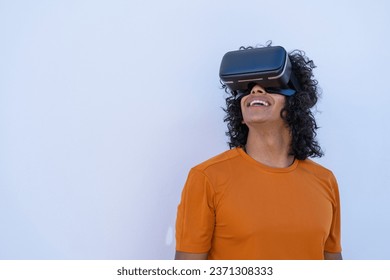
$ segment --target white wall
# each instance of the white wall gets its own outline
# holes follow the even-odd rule
[[[358,1],[274,1],[246,0],[238,1],[120,0],[104,1],[0,0],[0,259],[172,259],[174,252],[174,226],[180,193],[190,167],[227,149],[222,109],[225,93],[219,88],[218,69],[222,55],[243,45],[263,44],[270,39],[289,50],[303,48],[318,66],[315,73],[323,90],[323,97],[318,106],[319,139],[327,154],[319,161],[336,173],[341,189],[344,257],[348,259],[390,259],[390,207],[388,203],[390,179],[388,141],[389,137],[389,50],[390,3],[384,0]]]

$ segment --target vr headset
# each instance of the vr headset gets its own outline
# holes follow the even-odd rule
[[[276,93],[288,96],[295,94],[300,88],[299,84],[291,68],[291,63],[289,59],[288,54],[284,48],[279,46],[256,48],[233,51],[226,53],[223,57],[221,62],[219,75],[222,83],[232,90],[238,92],[238,97],[249,93],[248,91],[254,84],[258,84],[264,88],[270,93]]]

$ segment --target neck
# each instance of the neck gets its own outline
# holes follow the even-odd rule
[[[294,157],[291,155],[289,155],[291,143],[291,136],[288,128],[284,127],[281,129],[269,129],[249,128],[248,139],[247,138],[246,150],[247,154],[253,158],[257,161],[268,166],[272,167],[281,168],[285,168],[291,165],[294,161]]]

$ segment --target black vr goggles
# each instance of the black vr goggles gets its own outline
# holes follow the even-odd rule
[[[284,48],[279,46],[269,47],[247,49],[228,52],[223,56],[219,73],[221,81],[230,89],[238,92],[240,96],[247,94],[251,86],[258,84],[264,88],[270,93],[276,93],[291,97],[300,88],[297,80],[291,68],[291,63],[289,59],[288,54]]]

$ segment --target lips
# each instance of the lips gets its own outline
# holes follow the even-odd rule
[[[267,100],[259,99],[254,99],[252,100],[247,103],[247,107],[258,107],[262,106],[266,107],[270,106],[270,104]]]

